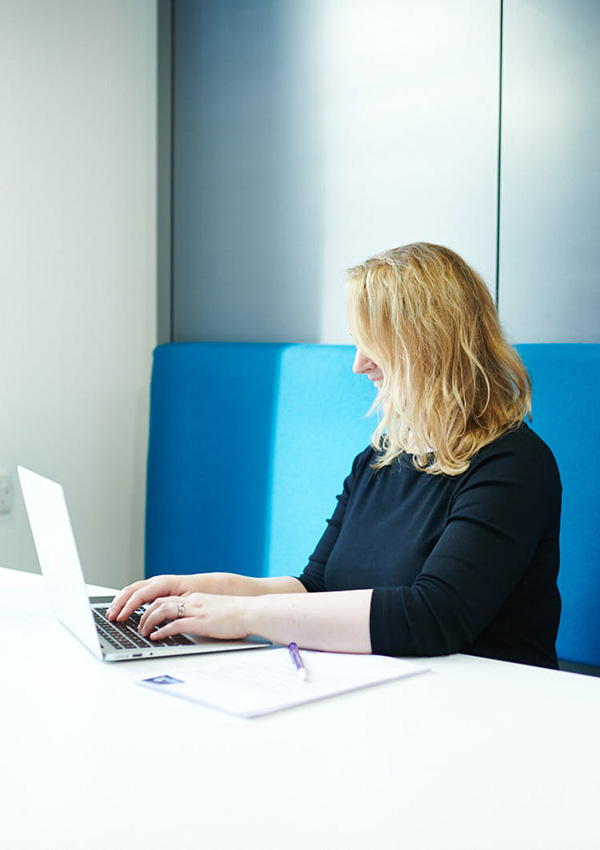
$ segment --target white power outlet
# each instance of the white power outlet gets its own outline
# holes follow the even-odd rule
[[[10,475],[3,473],[0,476],[0,514],[9,514],[12,508],[12,502],[13,496],[12,483]]]

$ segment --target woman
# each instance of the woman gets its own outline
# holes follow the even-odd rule
[[[524,423],[531,401],[530,380],[516,352],[504,340],[490,295],[480,276],[450,249],[419,242],[386,252],[348,271],[348,307],[350,328],[357,348],[353,371],[367,375],[378,390],[374,406],[381,415],[370,446],[356,458],[327,528],[301,577],[253,578],[223,573],[157,577],[125,587],[109,608],[109,617],[123,620],[142,603],[151,603],[140,622],[140,632],[155,639],[183,631],[227,639],[257,634],[283,644],[293,642],[307,648],[363,653],[427,656],[460,652],[556,668],[555,642],[561,602],[557,587],[561,484],[552,452]]]

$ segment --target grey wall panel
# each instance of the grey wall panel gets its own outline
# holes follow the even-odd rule
[[[495,279],[499,62],[499,0],[373,0],[327,0],[320,15],[320,126],[323,154],[321,181],[323,188],[322,336],[329,341],[347,340],[342,279],[344,269],[374,253],[404,243],[422,240],[448,245],[477,267],[492,287]]]
[[[174,255],[174,314],[176,339],[247,341],[318,341],[320,269],[319,242],[319,192],[310,163],[316,160],[310,103],[315,101],[311,80],[303,74],[305,33],[302,5],[266,0],[256,2],[205,0],[176,3]]]
[[[493,287],[495,278],[500,4],[495,0],[234,0],[177,0],[175,7],[174,338],[179,339],[315,342],[349,342],[344,310],[343,269],[380,250],[418,239],[447,243],[474,264]]]
[[[171,341],[173,336],[172,305],[172,216],[171,203],[172,181],[172,67],[173,59],[172,16],[173,0],[158,0],[157,9],[157,190],[157,340],[159,344]]]
[[[499,306],[501,319],[511,339],[517,342],[600,342],[600,286],[597,251],[600,222],[600,101],[598,83],[600,76],[600,3],[596,0],[504,0],[501,216],[499,266]]]

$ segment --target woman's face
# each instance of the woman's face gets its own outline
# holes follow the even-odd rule
[[[379,389],[383,380],[383,373],[381,369],[374,361],[367,357],[357,347],[353,367],[353,372],[356,374],[365,374],[373,383]]]
[[[356,353],[353,365],[353,372],[356,374],[365,374],[378,389],[383,381],[383,373],[380,367],[372,360],[362,353],[362,352],[356,345]],[[347,303],[348,322],[350,333],[354,342],[354,317],[352,308],[350,302]]]

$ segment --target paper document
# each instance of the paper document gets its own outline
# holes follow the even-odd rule
[[[300,650],[307,675],[305,680],[298,677],[287,648],[272,648],[259,652],[225,653],[210,657],[204,656],[192,665],[177,668],[172,672],[137,680],[139,684],[178,697],[245,717],[252,717],[384,682],[427,672],[427,668],[414,663],[384,656],[335,653]]]

